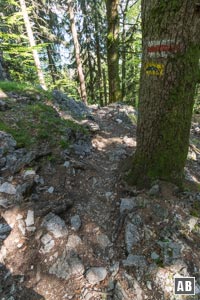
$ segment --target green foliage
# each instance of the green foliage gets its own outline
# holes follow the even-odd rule
[[[69,144],[67,133],[67,129],[70,128],[76,131],[80,131],[87,134],[87,131],[82,127],[76,123],[70,120],[64,120],[60,118],[56,111],[52,107],[40,102],[29,105],[25,105],[21,107],[20,112],[17,107],[13,107],[12,118],[10,116],[11,112],[8,110],[8,117],[2,111],[0,114],[0,130],[5,131],[13,135],[17,142],[17,147],[24,147],[29,148],[35,145],[39,145],[43,142],[47,143],[53,146],[59,146],[63,148],[68,148]]]
[[[6,93],[7,92],[14,92],[20,94],[22,94],[31,98],[36,99],[38,95],[41,99],[52,99],[52,95],[50,91],[45,91],[43,90],[39,87],[32,85],[29,83],[22,83],[11,81],[0,81],[0,90],[1,90]]]
[[[196,200],[195,202],[194,200],[193,206],[190,212],[191,215],[198,218],[200,217],[200,202]]]

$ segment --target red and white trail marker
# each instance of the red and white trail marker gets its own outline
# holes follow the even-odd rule
[[[181,47],[179,41],[178,43],[173,40],[161,40],[159,41],[150,41],[147,48],[148,56],[153,58],[157,58],[162,57],[160,58],[165,58],[176,53],[181,51]]]

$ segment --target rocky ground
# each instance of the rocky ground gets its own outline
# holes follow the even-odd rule
[[[125,184],[123,180],[123,166],[136,148],[136,112],[132,107],[118,104],[102,108],[93,105],[89,109],[72,101],[66,104],[59,93],[55,93],[53,103],[49,103],[63,119],[78,117],[78,124],[88,128],[89,135],[71,131],[67,133],[72,142],[65,150],[42,142],[40,147],[27,149],[18,147],[14,138],[5,131],[0,131],[0,165],[1,169],[0,188],[0,300],[31,300],[35,299],[56,300],[72,299],[77,300],[135,300],[200,299],[200,194],[198,190],[200,177],[199,126],[198,120],[194,120],[191,130],[191,144],[186,168],[187,188],[183,191],[179,191],[176,186],[163,182],[155,182],[150,190],[138,190]],[[176,275],[196,277],[196,296],[173,296],[173,279]],[[8,114],[7,117],[14,118],[12,105],[22,105],[27,101],[27,97],[11,94],[10,98],[15,99],[14,104],[7,104],[6,100],[0,101],[0,110]]]

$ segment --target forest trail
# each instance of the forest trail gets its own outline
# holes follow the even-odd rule
[[[131,156],[136,146],[136,125],[129,119],[135,120],[135,110],[130,106],[114,104],[103,108],[93,107],[91,118],[79,121],[83,124],[88,123],[91,131],[88,137],[81,135],[75,138],[74,143],[69,150],[65,150],[61,153],[56,149],[40,149],[43,155],[37,155],[30,168],[24,168],[14,175],[6,173],[1,181],[1,211],[0,234],[1,239],[0,262],[0,300],[30,300],[34,299],[57,300],[67,299],[80,300],[114,300],[173,299],[173,274],[196,276],[197,280],[197,292],[200,293],[199,276],[200,223],[198,216],[200,209],[200,193],[194,192],[179,193],[174,185],[156,181],[151,189],[141,191],[128,187],[124,183],[121,169],[127,158]],[[193,152],[189,155],[194,158],[187,162],[190,176],[199,176],[199,156]],[[12,197],[23,194],[23,200],[15,205],[12,204]],[[1,135],[1,143],[12,142],[11,138]],[[193,125],[191,132],[194,141],[197,125]],[[5,200],[5,188],[9,194]],[[13,193],[16,186],[16,195]],[[53,153],[52,157],[47,155]]]

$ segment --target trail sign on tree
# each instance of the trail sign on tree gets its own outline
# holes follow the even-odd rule
[[[137,149],[133,158],[132,167],[128,177],[129,183],[144,186],[155,179],[161,179],[173,182],[180,185],[182,181],[185,162],[187,157],[192,113],[194,102],[195,87],[199,76],[200,38],[199,30],[200,26],[200,14],[196,0],[177,0],[173,1],[143,0],[142,5],[143,56],[140,83],[139,112],[137,132]]]

